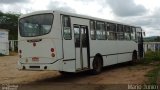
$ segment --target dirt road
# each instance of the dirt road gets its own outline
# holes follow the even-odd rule
[[[2,56],[4,57],[0,57],[0,84],[4,83],[15,84],[37,83],[43,83],[66,83],[85,84],[140,84],[146,81],[147,79],[144,75],[150,70],[151,70],[155,67],[153,66],[143,66],[141,65],[131,66],[124,64],[117,65],[105,68],[101,74],[97,75],[90,75],[87,73],[81,73],[65,76],[64,76],[59,73],[55,71],[20,71],[16,69],[17,62],[18,60],[18,56]]]

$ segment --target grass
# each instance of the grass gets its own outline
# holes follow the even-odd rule
[[[155,52],[151,51],[147,51],[149,52],[146,52],[143,59],[139,61],[141,62],[138,63],[146,65],[149,64],[153,63],[154,62],[160,62],[160,51]]]
[[[148,72],[145,76],[148,77],[148,81],[150,81],[147,83],[152,84],[157,84],[157,80],[159,76],[160,77],[159,73],[160,71],[160,66],[159,64],[156,68]]]
[[[160,76],[160,52],[156,52],[148,51],[145,55],[144,59],[141,61],[141,64],[146,65],[151,64],[157,62],[157,64],[155,64],[156,68],[148,72],[145,76],[148,77],[148,82],[145,83],[149,84],[153,84],[151,85],[156,84],[157,84],[157,80]]]

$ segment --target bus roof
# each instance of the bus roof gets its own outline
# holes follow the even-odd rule
[[[139,27],[139,26],[128,24],[115,21],[104,19],[90,16],[79,14],[66,12],[57,10],[43,10],[39,11],[36,11],[31,13],[25,14],[20,16],[20,18],[22,18],[33,15],[37,14],[50,13],[56,12],[63,15],[67,15],[75,17],[83,18],[86,19],[95,20],[107,22],[113,23],[126,25],[130,26]]]

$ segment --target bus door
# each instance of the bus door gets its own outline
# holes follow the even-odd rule
[[[140,31],[138,33],[137,31],[136,37],[137,35],[138,45],[138,49],[139,57],[142,58],[143,58],[143,52],[144,54],[143,49],[143,40],[142,29],[140,28],[138,28],[136,29]]]
[[[143,40],[142,33],[140,32],[137,33],[138,43],[138,49],[139,57],[142,58],[143,56]]]
[[[75,45],[75,49],[76,63],[76,70],[81,70],[88,69],[89,65],[89,40],[88,31],[88,27],[83,25],[74,25],[74,31]]]

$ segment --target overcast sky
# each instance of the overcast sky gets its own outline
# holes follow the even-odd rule
[[[0,0],[0,11],[5,12],[10,12],[23,13],[23,14],[39,10],[58,10],[70,12],[75,13],[92,16],[95,17],[107,19],[131,24],[141,26],[146,33],[146,36],[160,36],[160,0]]]

